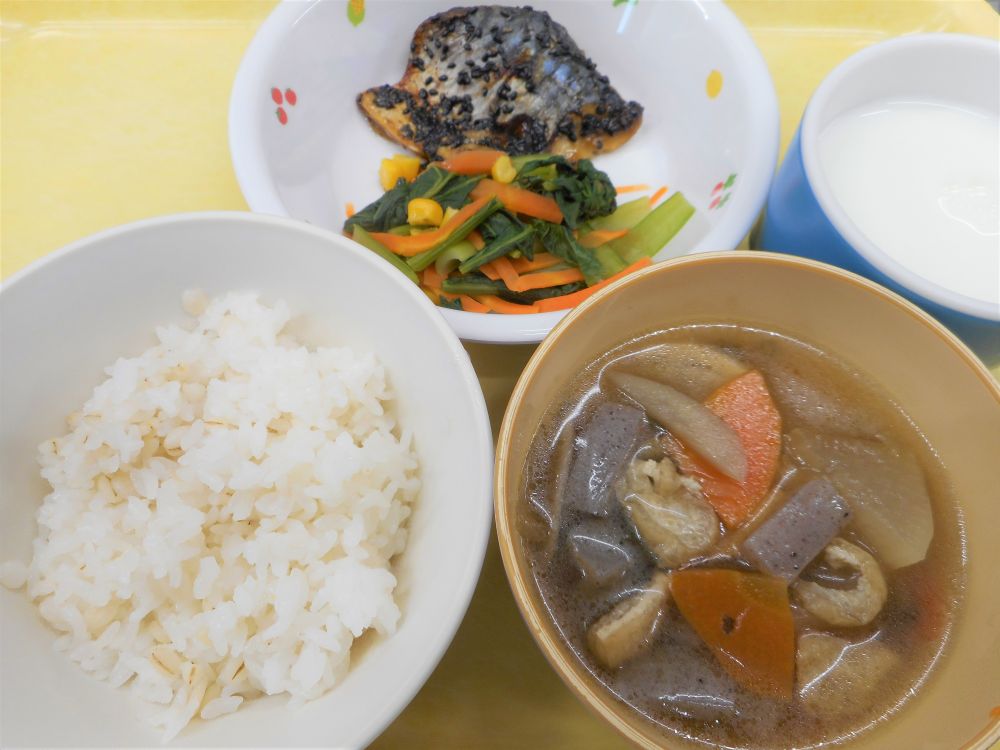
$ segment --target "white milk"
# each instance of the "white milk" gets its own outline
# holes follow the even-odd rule
[[[954,292],[986,302],[1000,303],[1000,128],[997,117],[941,104],[910,102],[873,103],[841,115],[823,130],[818,143],[822,169],[837,201],[860,230],[885,253],[920,276]]]

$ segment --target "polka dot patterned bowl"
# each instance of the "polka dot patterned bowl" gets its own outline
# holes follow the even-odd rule
[[[763,204],[778,159],[779,123],[776,95],[766,64],[743,26],[720,1],[635,2],[631,0],[533,2],[562,24],[624,98],[640,102],[645,109],[642,127],[624,147],[595,161],[619,185],[647,184],[653,191],[663,186],[683,192],[698,212],[659,255],[660,259],[694,252],[735,248],[751,228]],[[376,173],[381,159],[401,149],[373,132],[354,102],[358,93],[372,86],[399,81],[406,66],[413,31],[426,17],[451,7],[450,2],[333,0],[326,2],[284,2],[270,15],[252,42],[237,74],[230,105],[230,148],[238,181],[251,210],[300,219],[330,229],[341,229],[348,203],[360,208],[381,195]],[[539,342],[564,313],[507,316],[440,310],[462,339],[498,343]]]

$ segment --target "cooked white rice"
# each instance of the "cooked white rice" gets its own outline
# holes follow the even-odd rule
[[[86,671],[117,686],[128,684],[138,696],[157,705],[152,718],[170,739],[197,715],[207,719],[236,710],[244,700],[263,694],[289,693],[295,701],[313,699],[330,689],[348,670],[351,643],[370,627],[385,635],[394,632],[400,613],[392,597],[396,582],[389,563],[406,545],[405,522],[420,485],[410,435],[393,417],[385,374],[374,355],[343,348],[308,349],[282,333],[290,315],[284,302],[267,308],[254,294],[232,293],[209,302],[201,294],[187,293],[183,302],[194,323],[157,329],[158,344],[137,357],[117,360],[81,410],[69,417],[70,433],[39,446],[42,475],[53,487],[37,513],[38,533],[29,567],[13,562],[0,567],[0,582],[15,588],[25,583],[43,618],[62,634],[56,644]]]

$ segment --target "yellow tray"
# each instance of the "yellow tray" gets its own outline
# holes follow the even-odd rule
[[[207,209],[246,210],[230,166],[226,130],[229,89],[245,47],[274,4],[272,0],[199,0],[195,2],[63,2],[3,0],[0,4],[0,273],[6,276],[68,242],[104,228],[156,214]],[[448,652],[422,691],[373,747],[564,748],[612,748],[626,745],[579,704],[544,662],[516,611],[494,541],[488,551],[483,573],[467,616]],[[782,150],[793,132],[810,93],[830,69],[854,51],[887,37],[917,31],[954,31],[1000,38],[1000,18],[983,0],[855,2],[851,0],[735,0],[729,4],[750,28],[774,75],[782,114]],[[498,427],[507,398],[532,348],[468,346],[486,394],[494,427]]]

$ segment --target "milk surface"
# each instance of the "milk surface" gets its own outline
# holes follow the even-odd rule
[[[917,274],[952,291],[977,300],[1000,304],[1000,121],[994,116],[941,103],[919,102],[886,102],[870,104],[843,114],[824,128],[818,141],[822,169],[835,198],[858,228],[887,255]]]

